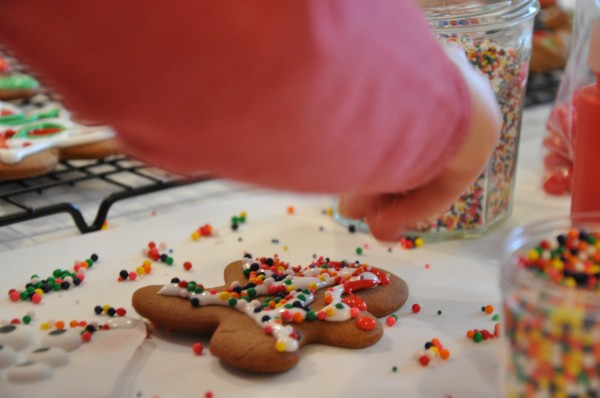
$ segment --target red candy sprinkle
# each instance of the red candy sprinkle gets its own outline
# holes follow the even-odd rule
[[[428,366],[429,362],[430,362],[430,358],[426,355],[423,355],[419,357],[419,363],[424,367]]]
[[[92,334],[88,331],[86,331],[81,334],[81,338],[83,342],[87,342],[91,341]]]
[[[193,344],[192,349],[195,355],[201,355],[203,351],[204,347],[202,343],[198,342]]]
[[[376,323],[375,320],[369,317],[362,317],[357,319],[356,324],[358,328],[364,330],[368,331],[372,330],[376,327]]]
[[[125,316],[126,314],[126,310],[123,308],[118,308],[116,311],[117,315],[121,317]]]
[[[420,305],[418,304],[413,304],[411,308],[412,308],[413,313],[419,313],[421,309]]]
[[[31,301],[35,304],[39,304],[41,302],[42,298],[39,294],[35,293],[31,296]]]
[[[390,316],[387,317],[386,320],[387,325],[391,327],[395,325],[396,323],[396,319],[395,317],[390,315]]]
[[[187,261],[183,263],[183,268],[187,271],[191,270],[192,266],[191,262]]]

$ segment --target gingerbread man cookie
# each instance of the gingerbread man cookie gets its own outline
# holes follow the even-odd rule
[[[208,289],[199,283],[175,279],[165,286],[149,286],[139,289],[133,294],[132,303],[137,312],[158,327],[192,333],[211,334],[210,351],[227,365],[254,373],[279,373],[293,368],[300,359],[298,350],[307,344],[316,343],[348,348],[365,348],[375,343],[382,337],[383,327],[378,319],[394,312],[404,304],[408,296],[408,287],[402,279],[377,268],[357,263],[336,262],[321,258],[306,267],[293,267],[277,258],[259,258],[254,260],[248,256],[230,264],[223,271],[226,285]]]

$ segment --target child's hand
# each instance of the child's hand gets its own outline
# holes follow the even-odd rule
[[[501,114],[488,80],[471,66],[460,49],[446,48],[447,53],[462,73],[471,95],[472,117],[468,133],[463,144],[444,170],[425,185],[410,191],[391,194],[366,194],[354,193],[341,195],[339,203],[339,212],[345,217],[353,219],[365,219],[374,237],[382,241],[394,241],[400,238],[407,226],[423,220],[448,207],[473,183],[485,167],[498,139],[501,126]]]

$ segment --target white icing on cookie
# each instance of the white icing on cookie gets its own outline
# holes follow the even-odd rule
[[[61,148],[86,144],[112,138],[115,134],[113,130],[105,126],[98,126],[88,127],[73,122],[68,112],[61,108],[54,107],[38,110],[24,114],[19,109],[0,102],[0,162],[11,164],[20,162],[24,157],[52,148]],[[18,116],[23,116],[23,124],[3,124],[1,116],[3,109],[7,112],[12,112]],[[34,127],[52,126],[59,127],[60,132],[38,135],[28,135],[27,131]],[[39,115],[56,115],[55,117],[39,117]]]

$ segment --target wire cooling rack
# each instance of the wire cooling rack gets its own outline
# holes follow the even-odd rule
[[[119,201],[179,186],[210,180],[211,176],[207,173],[190,178],[176,176],[123,156],[117,156],[100,160],[88,161],[62,161],[54,171],[43,176],[15,181],[0,181],[0,205],[4,214],[0,216],[0,227],[20,222],[67,212],[81,233],[93,232],[102,228],[112,205]],[[70,195],[79,197],[86,194],[98,198],[98,207],[94,220],[88,224],[78,206],[69,200],[57,202],[52,199],[58,197],[64,198]]]

